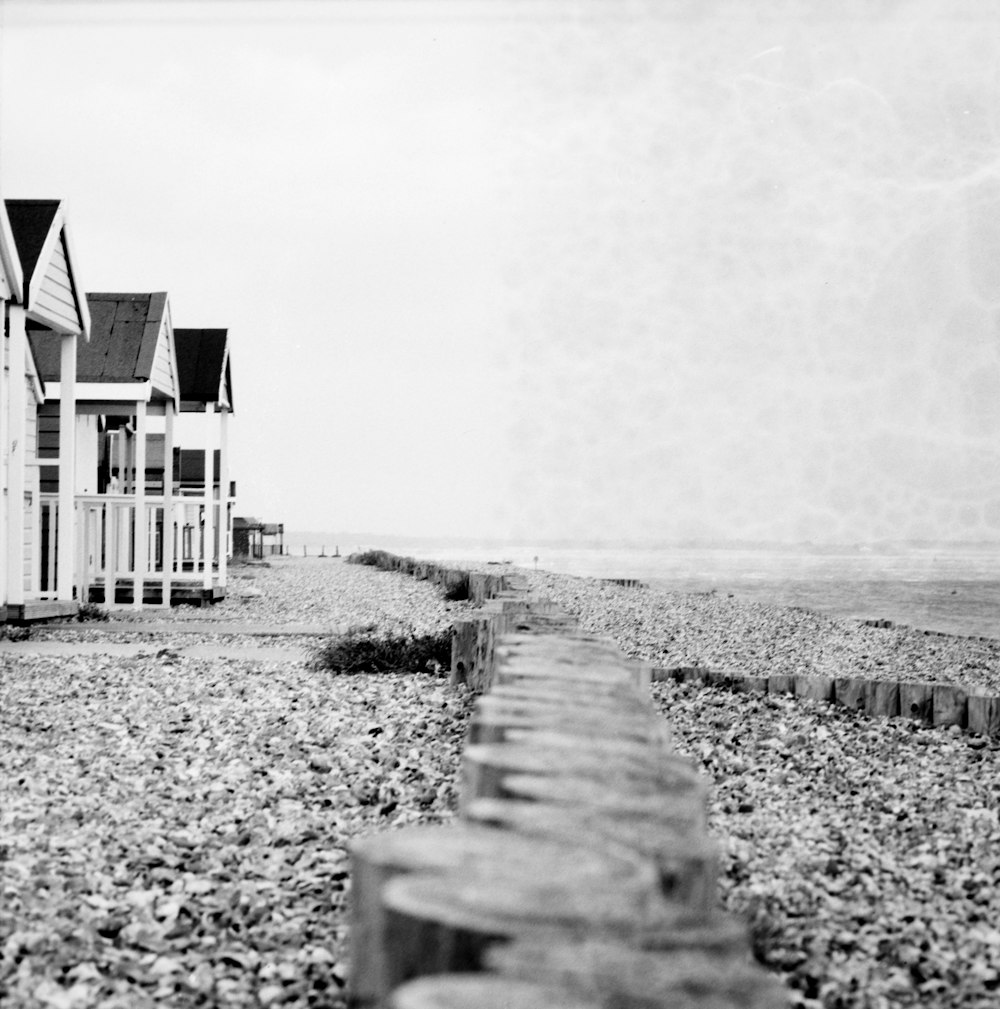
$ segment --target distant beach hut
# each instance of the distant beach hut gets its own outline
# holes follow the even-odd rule
[[[265,523],[253,517],[234,517],[233,522],[233,556],[256,559],[261,559],[265,556],[284,554],[283,535],[283,523]]]
[[[232,523],[235,489],[230,480],[228,437],[228,424],[233,405],[229,335],[227,329],[177,329],[174,334],[178,358],[182,413],[202,413],[205,420],[205,442],[201,486],[190,495],[184,494],[185,523],[187,527],[196,513],[200,530],[202,587],[203,599],[218,599],[225,595],[227,576],[227,559],[232,551]],[[216,444],[219,462],[216,467]]]
[[[234,517],[233,522],[233,553],[234,557],[261,559],[263,555],[263,523],[253,517]]]
[[[47,447],[48,465],[58,475],[59,491],[50,495],[42,494],[39,458],[38,417],[56,398],[41,374],[36,353],[51,359],[56,382],[65,376],[56,412],[64,431],[73,431],[76,408],[76,369],[79,342],[89,340],[91,321],[88,305],[77,277],[77,264],[62,203],[58,200],[0,200],[0,300],[8,336],[8,368],[0,369],[0,444],[2,451],[3,491],[0,519],[0,618],[21,622],[73,614],[79,605],[74,599],[74,564],[77,548],[74,516],[75,438],[54,438]]]

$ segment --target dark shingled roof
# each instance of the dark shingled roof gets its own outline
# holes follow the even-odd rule
[[[23,273],[25,284],[30,282],[42,248],[51,228],[52,223],[59,206],[59,200],[5,200],[6,207]]]
[[[219,402],[219,391],[224,381],[227,399],[232,410],[232,394],[229,358],[227,353],[228,333],[227,329],[175,329],[174,334],[181,402],[195,402],[204,404]]]
[[[159,333],[166,305],[166,293],[88,293],[87,298],[91,319],[91,337],[89,343],[78,345],[77,380],[83,382],[123,383],[147,381],[150,377]],[[56,342],[32,339],[32,348],[43,381],[57,381],[59,377],[59,348]]]

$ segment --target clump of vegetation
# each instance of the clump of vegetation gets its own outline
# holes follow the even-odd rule
[[[378,567],[382,562],[384,555],[384,551],[374,550],[368,550],[358,553],[350,554],[346,559],[346,563]]]
[[[351,628],[345,635],[330,639],[315,649],[310,664],[313,668],[338,674],[404,672],[421,672],[450,667],[452,630],[420,635],[387,632],[379,633],[371,627]]]
[[[0,625],[0,637],[15,642],[31,640],[31,627],[26,625],[10,624]]]
[[[94,603],[88,602],[80,604],[76,617],[77,621],[82,622],[98,621],[105,622],[109,621],[109,614],[107,610]]]

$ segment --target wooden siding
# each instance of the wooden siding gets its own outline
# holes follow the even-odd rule
[[[29,470],[38,457],[38,440],[37,419],[38,405],[33,381],[25,376],[26,394],[26,434],[25,457]]]
[[[51,414],[39,412],[37,421],[38,441],[38,459],[54,459],[59,457],[60,439],[60,418],[58,413]]]
[[[168,397],[173,397],[176,393],[176,381],[173,364],[170,353],[170,341],[166,321],[161,327],[150,377],[153,388],[159,390]]]
[[[32,285],[34,292],[32,299],[32,308],[59,322],[71,330],[79,331],[82,327],[75,300],[62,237],[61,235],[54,248],[52,256],[45,274],[40,283],[36,280]]]

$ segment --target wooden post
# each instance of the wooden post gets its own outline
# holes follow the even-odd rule
[[[174,562],[175,535],[174,530],[175,512],[173,491],[174,477],[174,421],[176,410],[174,402],[169,400],[165,409],[163,494],[164,501],[163,510],[162,577],[161,601],[163,606],[169,607],[171,603]]]
[[[967,700],[968,730],[983,735],[994,737],[1000,737],[1000,696],[979,689],[969,693]]]
[[[768,677],[768,694],[794,694],[795,690],[795,680],[796,678],[794,674],[770,674]]]
[[[677,912],[658,896],[651,867],[625,860],[612,853],[524,838],[519,843],[529,850],[518,862],[499,856],[493,861],[464,861],[447,873],[398,873],[380,889],[382,933],[378,943],[386,952],[379,972],[366,987],[381,1000],[402,981],[425,974],[482,969],[484,951],[498,939],[508,939],[532,930],[602,930],[621,935]],[[505,833],[508,842],[518,836]]]
[[[655,1006],[725,1005],[734,1009],[775,1009],[788,1004],[787,988],[775,977],[737,953],[721,956],[713,950],[688,947],[670,948],[640,948],[612,938],[591,936],[575,941],[561,941],[556,937],[543,944],[521,940],[490,951],[486,963],[503,975],[544,984],[556,984],[577,994],[599,996],[603,1005]]]
[[[8,404],[8,512],[7,601],[9,606],[22,606],[25,598],[24,576],[25,562],[25,511],[24,506],[26,453],[26,411],[27,407],[25,369],[27,346],[25,315],[23,307],[11,305],[9,309],[10,332],[9,341],[9,372],[10,378]]]
[[[389,1009],[458,1009],[463,1006],[479,1009],[599,1009],[604,1005],[600,1000],[593,1000],[553,987],[491,974],[465,974],[433,975],[413,980],[395,989],[391,994],[388,1004]]]
[[[206,408],[205,415],[204,489],[203,560],[204,558],[203,588],[210,596],[213,585],[214,527],[213,519],[214,505],[214,414],[211,409]]]
[[[900,712],[903,717],[907,717],[921,721],[929,725],[933,723],[933,684],[923,682],[911,683],[904,682],[900,684],[899,693]]]
[[[861,677],[843,677],[835,679],[835,699],[837,703],[857,711],[866,711],[869,681]]]
[[[136,404],[135,427],[135,463],[133,472],[134,488],[133,498],[134,506],[134,517],[132,550],[134,567],[133,576],[133,609],[141,610],[143,606],[144,584],[147,562],[146,468],[147,432],[147,403],[139,400]]]
[[[872,680],[868,686],[866,697],[866,713],[872,717],[899,717],[900,711],[899,682],[894,680]]]
[[[467,806],[463,814],[470,821],[516,832],[521,835],[534,836],[598,848],[621,846],[652,862],[657,871],[660,891],[665,898],[680,902],[698,914],[707,915],[715,905],[717,897],[718,846],[699,831],[677,831],[676,821],[658,817],[656,804],[650,803],[650,811],[632,816],[606,815],[595,809],[574,809],[568,806],[517,800],[478,799]]]
[[[636,745],[621,744],[617,751],[612,747],[584,748],[536,743],[471,744],[465,748],[462,759],[462,778],[461,809],[476,798],[513,798],[509,780],[511,776],[538,776],[560,782],[563,777],[580,777],[603,783],[607,788],[624,790],[634,795],[662,794],[685,795],[701,789],[700,777],[685,760]]]
[[[954,725],[965,728],[967,722],[967,696],[964,690],[952,684],[935,683],[933,687],[933,725],[938,726],[949,726]]]
[[[828,702],[832,702],[834,695],[834,682],[832,678],[824,675],[804,674],[794,674],[794,696]]]
[[[219,415],[220,435],[220,479],[219,502],[219,556],[218,579],[220,588],[225,589],[227,581],[227,560],[229,548],[229,521],[228,510],[229,488],[228,425],[229,412],[228,408],[222,408]]]
[[[58,538],[56,582],[58,601],[69,601],[73,599],[75,583],[74,573],[76,522],[75,507],[76,469],[76,397],[77,335],[62,335],[60,362],[60,399],[59,410],[60,424],[59,459]]]
[[[352,950],[351,999],[353,1005],[381,1005],[380,999],[406,977],[403,952],[388,935],[384,896],[387,884],[401,876],[457,873],[481,876],[498,876],[514,880],[523,872],[537,872],[555,882],[566,877],[620,888],[632,905],[642,895],[655,894],[656,878],[652,867],[627,851],[617,854],[520,835],[483,826],[469,824],[426,827],[405,827],[360,839],[351,845],[352,868],[351,923]],[[428,949],[425,968],[435,954]],[[411,947],[413,955],[423,955]]]
[[[6,357],[8,341],[0,332],[0,473],[5,475],[3,467],[9,460],[10,441],[8,436],[9,428],[9,385]],[[8,518],[8,504],[9,486],[5,485],[0,488],[0,621],[5,620],[9,585]],[[8,302],[0,297],[0,320],[6,323]],[[13,314],[13,306],[9,307]]]

